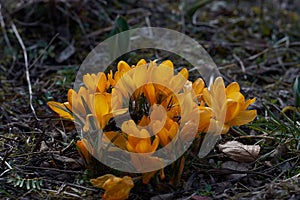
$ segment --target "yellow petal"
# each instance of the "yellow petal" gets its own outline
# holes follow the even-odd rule
[[[178,129],[178,125],[175,121],[169,130],[169,135],[170,139],[172,139],[176,136]]]
[[[110,83],[114,88],[116,83],[116,82],[113,78],[113,73],[111,69],[109,73],[107,76],[108,79]]]
[[[153,83],[164,85],[165,85],[171,80],[174,75],[174,72],[173,67],[170,67],[169,62],[164,62],[160,64],[159,67],[153,67],[152,72],[150,75],[151,77],[151,81],[153,81]]]
[[[226,95],[224,82],[222,78],[220,77],[218,77],[214,82],[214,86],[212,87],[213,91],[214,99],[212,100],[216,100],[218,103],[220,108],[226,101]]]
[[[152,143],[151,147],[150,152],[154,152],[157,148],[159,144],[159,139],[156,135],[155,138]]]
[[[188,75],[189,73],[187,69],[185,68],[184,68],[178,73],[181,75],[186,79],[188,79]]]
[[[104,182],[111,178],[115,177],[115,176],[111,174],[107,174],[102,176],[95,178],[97,179],[91,179],[90,181],[93,186],[99,188],[103,188],[103,184],[106,183]]]
[[[85,123],[83,129],[84,132],[88,132],[90,130],[94,130],[99,129],[99,123],[96,123],[95,118],[96,117],[92,114],[87,114],[89,115],[86,115]]]
[[[123,200],[128,199],[130,191],[134,186],[134,184],[131,178],[132,177],[126,176],[122,178],[118,178],[118,177],[108,179],[103,185],[103,189],[105,189],[106,190],[103,196],[103,200]]]
[[[204,93],[203,92],[203,90],[205,86],[205,84],[203,80],[204,79],[198,78],[192,85],[192,87],[196,95]]]
[[[81,115],[85,115],[87,111],[85,109],[83,105],[82,98],[83,98],[86,103],[89,103],[88,96],[89,96],[88,91],[85,87],[80,87],[80,88],[77,95],[76,91],[72,92],[72,109],[76,112],[80,113]]]
[[[158,66],[165,66],[169,67],[173,70],[174,69],[174,65],[173,65],[172,61],[168,60],[164,61]]]
[[[234,92],[240,92],[240,87],[238,83],[237,82],[233,82],[229,84],[226,88],[226,93],[227,95]]]
[[[50,101],[47,103],[49,107],[61,117],[67,119],[69,119],[73,121],[74,119],[73,115],[71,113],[63,103],[61,103],[53,101]]]
[[[138,88],[144,85],[147,81],[148,74],[147,73],[147,66],[145,65],[141,65],[138,67],[134,68],[133,76],[133,80],[136,85],[136,88]]]
[[[73,97],[76,93],[73,89],[69,89],[68,92],[68,96],[67,94],[68,98],[68,101],[71,107],[72,107],[73,101]]]
[[[116,88],[112,88],[111,95],[111,100],[112,112],[116,112],[121,109],[123,109],[122,105],[123,99],[122,95],[120,91],[115,89]]]
[[[104,93],[106,91],[107,87],[107,81],[106,76],[103,72],[99,72],[97,75],[97,86],[98,90],[100,93]]]
[[[239,92],[231,92],[233,93],[229,93],[227,96],[227,99],[232,99],[237,102],[242,103],[244,103],[245,98],[244,98],[243,94],[242,94]]]
[[[162,121],[165,121],[167,116],[166,117],[166,112],[164,108],[163,107],[156,104],[151,107],[152,109],[150,115],[151,122],[152,121],[158,120]]]
[[[153,85],[154,84],[149,83],[145,85],[144,86],[144,93],[147,99],[150,104],[150,105],[154,105],[156,102],[156,98],[155,89]]]
[[[171,89],[173,93],[177,93],[182,89],[183,89],[185,84],[187,80],[185,77],[180,74],[176,74],[178,75],[172,77],[168,85],[166,86],[170,85]]]
[[[117,66],[118,71],[121,72],[126,72],[130,70],[132,68],[124,61],[120,61]]]
[[[136,148],[135,150],[136,144],[133,143],[132,140],[127,139],[129,140],[126,142],[126,147],[127,151],[132,152],[136,152]]]
[[[245,102],[242,107],[241,110],[246,110],[250,104],[253,104],[256,100],[256,98],[252,98],[254,99],[250,99]]]
[[[105,126],[108,120],[104,116],[109,113],[109,108],[106,96],[100,93],[96,93],[94,96],[94,107],[96,115],[97,118],[99,123],[100,123],[100,127],[103,129]]]
[[[120,80],[122,84],[123,87],[124,85],[124,88],[122,88],[124,94],[133,94],[137,88],[136,87],[134,81],[130,76],[129,73],[124,73],[121,79]]]
[[[139,130],[136,126],[135,122],[133,120],[129,120],[124,122],[123,121],[121,128],[121,130],[125,133],[129,135],[136,136],[138,136],[140,131]]]
[[[143,127],[149,125],[150,123],[150,118],[144,115],[143,115],[142,119],[139,121],[138,125]]]
[[[169,142],[170,141],[168,131],[164,128],[162,128],[157,134],[157,135],[159,138],[160,143],[162,146],[166,146]]]
[[[256,118],[257,114],[257,111],[255,110],[248,110],[244,111],[241,111],[234,119],[227,123],[230,125],[233,126],[238,126],[246,124],[252,121]]]
[[[207,104],[210,108],[212,104],[211,101],[211,96],[209,91],[208,88],[204,88],[203,93],[203,97],[206,104]]]
[[[104,134],[109,140],[109,142],[113,142],[113,144],[122,149],[125,149],[126,147],[126,141],[127,141],[126,139],[121,133],[112,131],[107,131],[109,132],[104,132]]]
[[[240,104],[237,102],[229,99],[228,101],[227,99],[227,107],[226,114],[225,123],[231,120],[237,116],[240,111]]]
[[[203,106],[199,106],[199,109],[200,113],[199,111],[200,116],[199,120],[198,131],[201,132],[205,132],[207,131],[210,124],[210,121],[212,117],[212,110],[209,108]]]
[[[95,92],[96,90],[96,83],[97,85],[96,79],[97,79],[95,74],[89,74],[89,73],[83,76],[83,81],[86,86],[91,92]]]
[[[91,156],[88,150],[88,145],[86,144],[88,144],[86,139],[81,139],[83,140],[80,140],[76,142],[76,146],[80,155],[83,159],[87,165],[89,164],[91,160]]]
[[[140,59],[142,60],[139,60],[136,66],[139,67],[137,66],[142,66],[147,64],[146,60],[144,59]]]
[[[65,102],[64,104],[67,109],[71,111],[72,111],[72,108],[69,102]]]
[[[137,145],[136,144],[136,148],[135,148],[137,153],[150,153],[151,151],[151,147],[149,142],[145,139],[141,139]]]

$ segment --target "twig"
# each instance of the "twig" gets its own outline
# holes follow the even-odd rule
[[[245,67],[241,59],[235,54],[233,54],[234,59],[236,59],[240,65],[243,73],[245,73],[246,72]]]
[[[291,181],[291,180],[295,180],[300,177],[300,173],[299,173],[294,176],[284,180],[284,182]]]
[[[3,162],[4,160],[5,165],[9,168],[7,169],[0,174],[0,178],[1,177],[6,173],[11,170],[12,170],[12,168],[7,161],[6,162],[4,157],[3,159],[0,155],[0,158]]]
[[[28,84],[29,100],[30,107],[35,118],[35,119],[39,121],[40,120],[37,116],[34,108],[32,102],[32,88],[30,80],[29,68],[28,63],[28,58],[26,49],[22,39],[20,36],[14,23],[11,20],[11,27],[21,47],[23,51],[23,54],[25,63],[25,67],[26,79]]]

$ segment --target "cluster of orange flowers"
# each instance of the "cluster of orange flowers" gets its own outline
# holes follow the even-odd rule
[[[239,126],[251,122],[256,116],[256,110],[247,110],[248,106],[254,102],[255,98],[247,100],[240,91],[238,83],[234,82],[225,87],[223,79],[219,77],[207,89],[203,80],[199,78],[193,82],[188,81],[188,70],[184,68],[178,73],[174,75],[174,64],[169,60],[165,61],[158,65],[156,62],[147,63],[143,58],[137,64],[130,67],[125,61],[119,61],[116,72],[111,71],[107,74],[100,72],[97,74],[85,74],[83,78],[84,85],[77,92],[70,88],[68,94],[68,102],[62,103],[52,101],[48,102],[49,107],[63,118],[72,120],[81,123],[83,132],[88,132],[96,129],[103,130],[103,140],[107,140],[120,148],[130,152],[141,153],[150,153],[154,152],[158,149],[164,147],[173,140],[178,140],[178,135],[184,140],[192,140],[195,136],[193,129],[198,133],[203,133],[218,130],[223,134],[229,131],[230,126]],[[92,148],[87,140],[83,139],[76,144],[87,161],[91,153],[86,150]],[[130,113],[131,119],[123,120],[119,129],[106,128],[112,125],[111,121],[125,114]],[[191,116],[197,116],[198,119],[191,119]]]

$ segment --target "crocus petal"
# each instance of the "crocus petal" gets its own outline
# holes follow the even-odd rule
[[[143,127],[149,125],[150,123],[150,118],[144,115],[143,115],[142,119],[139,121],[138,125]]]
[[[98,93],[94,95],[94,107],[97,118],[99,123],[100,123],[100,127],[103,129],[105,126],[107,122],[107,119],[103,116],[109,113],[109,107],[107,101],[106,96],[100,93]]]
[[[108,137],[106,138],[110,141],[105,141],[108,142],[106,143],[111,142],[118,147],[122,149],[126,149],[126,141],[127,141],[126,139],[121,133],[113,131],[107,131],[109,132],[104,132],[104,134],[105,137],[102,138]]]
[[[130,176],[125,176],[122,178],[116,177],[112,175],[108,174],[103,176],[96,179],[91,179],[90,181],[95,187],[99,187],[104,189],[105,191],[104,195],[101,197],[105,200],[124,200],[128,198],[129,196],[130,191],[134,186],[134,184]]]
[[[139,130],[136,126],[135,122],[133,120],[129,120],[124,122],[123,121],[121,128],[121,130],[125,133],[129,135],[136,136],[140,135],[139,134]]]
[[[240,92],[231,92],[233,93],[229,93],[227,96],[227,99],[232,99],[237,102],[242,103],[244,103],[245,98],[244,97]]]
[[[141,139],[138,144],[137,144],[135,149],[137,153],[150,153],[151,147],[148,141],[144,139]]]
[[[252,98],[252,99],[247,100],[242,107],[241,110],[243,110],[247,109],[249,105],[254,103],[256,100],[256,98]]]
[[[246,124],[254,120],[257,115],[257,111],[255,110],[247,110],[245,111],[241,111],[234,119],[229,122],[230,125],[233,126],[238,126]]]
[[[205,84],[203,80],[204,79],[199,78],[192,84],[192,87],[196,95],[202,94],[203,92],[204,86],[205,88]]]
[[[178,75],[172,77],[169,83],[170,86],[173,93],[177,93],[182,89],[183,89],[184,86],[187,80],[183,75],[179,74],[176,74]]]
[[[92,92],[96,92],[97,85],[98,81],[98,77],[94,74],[89,74],[89,73],[85,75],[84,74],[83,79],[84,83],[88,89],[89,90]]]
[[[184,68],[178,73],[181,75],[186,79],[188,79],[188,74],[189,74],[187,69],[185,68]]]
[[[156,98],[155,89],[153,85],[154,84],[149,83],[145,85],[144,86],[144,93],[146,97],[150,104],[150,105],[154,105],[156,102]]]
[[[178,129],[178,124],[174,122],[170,129],[169,130],[169,135],[170,139],[172,139],[176,136]]]
[[[207,104],[210,108],[212,104],[211,103],[211,96],[209,91],[208,88],[204,88],[203,93],[203,98],[206,104]]]
[[[115,177],[115,176],[111,174],[107,174],[102,176],[95,178],[97,179],[91,179],[90,181],[94,187],[101,188],[102,188],[104,183],[109,179]]]
[[[240,92],[240,87],[238,83],[237,82],[233,82],[229,84],[226,88],[226,93],[227,95],[234,92]]]
[[[240,111],[240,104],[237,102],[229,99],[228,101],[227,99],[227,107],[226,114],[225,123],[231,120],[237,116]]]
[[[85,139],[81,139],[83,140],[80,140],[76,142],[76,146],[80,155],[83,159],[87,165],[89,164],[91,160],[91,156],[88,150],[88,148],[89,148],[87,144],[88,144],[87,140]]]
[[[63,103],[61,103],[53,101],[50,101],[47,103],[49,107],[61,117],[67,119],[69,119],[73,121],[74,119],[74,118],[71,113]]]
[[[136,67],[146,65],[147,63],[145,59],[140,59],[142,60],[139,60],[136,66]]]
[[[134,68],[133,80],[136,85],[136,88],[138,88],[144,85],[147,81],[148,74],[147,73],[147,66],[145,65],[141,65],[138,67]]]
[[[135,147],[137,145],[132,144],[129,140],[126,142],[126,149],[130,152],[136,152]]]
[[[107,87],[107,80],[106,76],[103,72],[99,72],[97,75],[97,80],[98,78],[97,82],[97,86],[98,90],[100,93],[104,93],[106,91]]]
[[[226,101],[226,95],[224,82],[222,78],[220,77],[218,77],[214,82],[214,84],[212,88],[213,97],[212,101],[216,103],[217,104],[213,105],[212,106],[217,109],[222,108],[222,107]],[[219,112],[218,114],[220,114]]]
[[[132,68],[124,61],[120,61],[117,66],[118,71],[121,72],[126,72],[130,70]]]
[[[152,78],[153,83],[161,84],[164,85],[170,81],[174,75],[174,72],[173,67],[170,67],[169,62],[162,62],[158,67],[154,67],[152,70],[151,78]]]
[[[151,147],[150,152],[154,152],[158,147],[159,143],[159,139],[156,135],[155,138],[152,143]]]
[[[137,88],[135,87],[135,83],[133,79],[130,77],[129,73],[124,73],[121,79],[120,80],[122,84],[125,87],[123,88],[124,92],[123,90],[124,93],[133,94]]]
[[[110,83],[113,87],[115,86],[116,82],[113,78],[113,73],[111,69],[109,73],[107,76],[108,79]]]
[[[163,61],[159,66],[165,66],[170,67],[173,71],[174,67],[173,62],[169,60],[165,60],[167,61]]]
[[[159,138],[159,140],[162,146],[166,146],[169,142],[170,141],[168,131],[164,128],[162,128],[157,134],[157,135]]]

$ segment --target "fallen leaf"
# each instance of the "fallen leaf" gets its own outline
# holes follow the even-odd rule
[[[223,144],[218,145],[220,151],[222,152],[232,159],[239,162],[251,162],[257,159],[258,155],[260,151],[260,146],[258,145],[245,145],[237,141],[230,141]]]
[[[91,179],[90,181],[93,185],[93,186],[101,188],[105,190],[105,194],[101,197],[105,200],[124,200],[128,198],[129,196],[130,191],[134,186],[134,184],[130,176],[125,176],[122,178],[109,174],[106,174],[106,175],[99,177],[95,179]]]
[[[228,169],[239,172],[244,171],[248,171],[249,169],[249,164],[247,163],[243,163],[232,161],[227,161],[223,163],[222,164],[222,169]],[[229,180],[242,178],[243,177],[247,175],[246,173],[244,174],[240,173],[236,173],[232,172],[232,173],[226,176]]]

